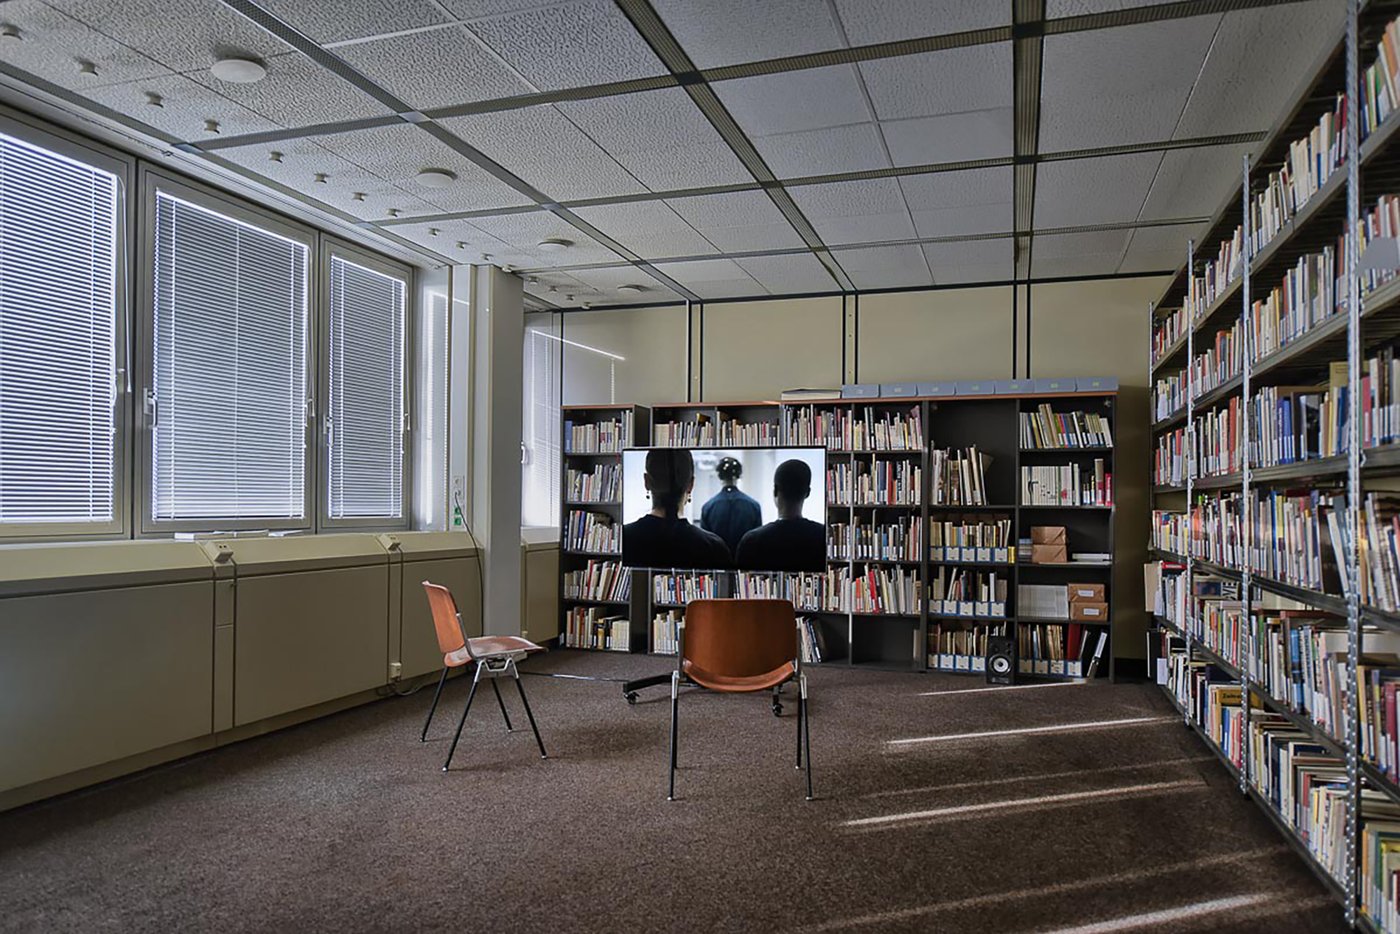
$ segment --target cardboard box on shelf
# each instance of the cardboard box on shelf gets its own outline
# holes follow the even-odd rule
[[[1097,622],[1108,622],[1108,603],[1099,601],[1079,601],[1070,603],[1070,619],[1074,621]]]
[[[1033,544],[1053,544],[1064,545],[1068,542],[1065,527],[1049,526],[1032,526],[1031,531],[1031,540]]]
[[[1071,604],[1083,601],[1105,603],[1105,585],[1101,583],[1068,583],[1067,587]]]
[[[1068,559],[1067,550],[1065,544],[1033,544],[1031,552],[1031,563],[1036,564],[1066,563]]]

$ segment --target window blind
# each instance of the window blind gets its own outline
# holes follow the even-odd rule
[[[117,178],[110,173],[0,133],[0,524],[111,523],[115,517],[117,352]]]
[[[332,254],[330,264],[328,363],[328,516],[332,519],[398,519],[403,517],[405,308],[406,282]]]
[[[308,319],[308,246],[159,191],[156,201],[152,392],[147,404],[152,426],[151,515],[154,520],[295,520],[307,517],[305,440]]]
[[[560,501],[563,465],[560,438],[562,416],[559,378],[561,345],[557,334],[558,326],[555,314],[526,315],[523,370],[524,376],[524,414],[523,437],[525,452],[522,467],[522,525],[529,527],[558,527],[560,520]]]

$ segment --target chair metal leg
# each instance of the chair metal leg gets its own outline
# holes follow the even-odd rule
[[[541,758],[548,758],[541,738],[518,671],[512,661],[511,667],[522,703],[525,709],[528,720],[540,751]]]
[[[420,735],[420,742],[426,742],[426,735],[438,704],[448,672],[448,668],[444,667],[434,695],[432,703]]]
[[[679,679],[679,672],[673,672],[671,682],[672,709],[670,741],[668,801],[674,800],[675,775],[677,764],[678,714]]]
[[[442,768],[444,772],[448,771],[453,754],[457,745],[481,677],[481,663],[478,663],[476,673],[454,737],[447,757]]]
[[[496,677],[491,677],[491,684],[500,708],[505,724],[507,732],[514,732],[498,686]]]
[[[799,701],[797,723],[796,759],[795,768],[801,770],[803,762],[803,727],[805,720],[805,706]]]
[[[808,698],[807,680],[804,673],[800,678],[800,690],[799,713],[801,719],[803,732],[803,744],[806,749],[806,783],[807,789],[806,800],[813,801],[812,776],[812,768],[810,750],[810,716],[807,708]]]

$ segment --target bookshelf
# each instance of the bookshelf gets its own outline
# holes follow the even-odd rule
[[[828,556],[825,572],[802,574],[667,571],[631,572],[628,602],[601,605],[628,614],[629,650],[674,654],[674,629],[687,600],[702,596],[773,596],[790,598],[805,621],[805,641],[822,651],[811,663],[908,671],[942,670],[981,674],[987,634],[1015,635],[1024,647],[1022,676],[1067,679],[1086,676],[1096,649],[1101,653],[1094,675],[1113,674],[1111,631],[1114,510],[1111,495],[1116,392],[1095,391],[836,400],[806,403],[689,403],[627,408],[649,414],[651,444],[711,447],[820,445],[827,448],[827,477],[814,479],[813,495],[826,497]],[[1096,617],[1070,620],[1068,606],[1018,616],[1018,589],[1022,585],[1065,594],[1071,583],[1084,584],[1102,605]],[[1038,416],[1051,420],[1093,417],[1104,436],[1047,448],[1027,425]],[[1039,526],[1063,529],[1068,541],[1060,558],[1033,564],[1019,542]],[[1037,503],[1029,495],[1062,477],[1091,488],[1084,499]],[[969,451],[989,458],[969,493],[934,478],[934,470],[971,478]],[[619,407],[569,409],[565,419],[610,417]],[[565,564],[567,574],[591,556],[574,554]],[[1091,561],[1070,561],[1080,551],[1105,557]],[[633,437],[649,437],[639,415]],[[602,506],[617,521],[616,507]]]
[[[1397,539],[1396,375],[1393,350],[1400,335],[1400,281],[1391,270],[1363,270],[1358,259],[1369,243],[1400,234],[1400,152],[1393,144],[1400,118],[1393,110],[1400,74],[1385,74],[1400,48],[1400,3],[1351,3],[1331,51],[1308,69],[1295,104],[1242,169],[1240,186],[1216,215],[1202,244],[1183,244],[1186,262],[1154,306],[1148,368],[1154,384],[1152,551],[1159,579],[1149,649],[1170,702],[1331,891],[1351,925],[1374,931],[1400,931],[1400,915],[1389,897],[1400,867],[1388,853],[1400,833],[1400,754],[1393,717],[1400,635],[1395,602]]]

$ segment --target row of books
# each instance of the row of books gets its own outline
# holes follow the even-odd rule
[[[1359,598],[1362,604],[1372,606],[1391,613],[1400,612],[1400,501],[1394,493],[1371,491],[1366,494],[1359,521],[1361,526],[1358,541],[1359,572]],[[1343,574],[1343,591],[1349,592],[1348,582]]]
[[[830,523],[827,528],[828,557],[837,560],[883,560],[922,561],[923,521],[921,516],[905,516],[894,521],[876,524],[852,523]]]
[[[799,617],[798,622],[799,646],[802,664],[813,664],[822,663],[827,657],[827,648],[822,628],[819,621],[810,617]]]
[[[1339,93],[1334,99],[1332,110],[1323,113],[1318,122],[1306,136],[1291,142],[1288,155],[1280,168],[1267,174],[1265,187],[1251,200],[1250,221],[1253,240],[1252,249],[1257,252],[1270,242],[1328,180],[1345,159],[1345,96]]]
[[[1211,496],[1201,496],[1189,509],[1189,537],[1187,549],[1179,553],[1212,562],[1230,568],[1242,568],[1245,563],[1244,540],[1241,501],[1241,493],[1232,492]]]
[[[958,517],[930,523],[931,560],[966,561],[994,561],[999,560],[1014,561],[1014,553],[1008,552],[1005,558],[999,559],[991,554],[981,557],[974,553],[972,557],[965,556],[964,552],[969,549],[989,549],[1002,550],[1014,547],[1012,537],[1012,519],[1003,517]]]
[[[863,573],[852,574],[848,568],[837,569],[835,594],[838,598],[838,605],[832,608],[842,612],[877,614],[918,615],[921,611],[922,589],[918,571],[899,568],[880,568],[870,567]]]
[[[1154,421],[1161,421],[1174,415],[1182,410],[1186,404],[1185,392],[1187,384],[1186,374],[1182,372],[1170,376],[1158,377],[1155,383],[1152,400]]]
[[[1103,458],[1095,458],[1091,468],[1079,465],[1021,466],[1021,504],[1028,505],[1073,506],[1111,506],[1113,502],[1112,474],[1106,471]]]
[[[930,466],[932,481],[931,502],[936,505],[987,505],[986,472],[993,458],[974,447],[964,449],[933,449],[930,455]]]
[[[850,438],[845,447],[861,451],[897,451],[922,450],[924,439],[920,407],[916,405],[910,408],[908,412],[877,412],[868,407],[850,420]]]
[[[611,614],[599,607],[573,607],[566,612],[563,639],[566,647],[623,652],[630,651],[630,624],[626,615]]]
[[[1008,623],[969,627],[964,625],[943,623],[931,623],[928,630],[927,642],[929,667],[941,670],[963,672],[984,672],[989,638],[993,636],[1005,636],[1009,627]]]
[[[1246,542],[1242,494],[1233,492],[1201,497],[1190,507],[1190,555],[1234,569],[1250,568],[1253,572],[1279,582],[1335,595],[1340,589],[1333,549],[1342,547],[1338,522],[1341,497],[1334,498],[1318,491],[1251,490],[1250,507],[1253,523],[1248,548]]]
[[[1251,332],[1251,359],[1257,361],[1291,343],[1337,314],[1339,297],[1338,281],[1344,274],[1344,268],[1339,267],[1339,251],[1328,246],[1319,253],[1302,256],[1285,274],[1281,283],[1264,299],[1256,299],[1252,304],[1249,317]]]
[[[911,460],[873,460],[869,462],[837,463],[828,466],[826,480],[827,504],[838,506],[867,505],[919,505],[921,500],[923,473],[921,465]]]
[[[1242,470],[1243,437],[1242,400],[1237,396],[1229,399],[1225,406],[1208,410],[1194,420],[1195,457],[1199,476],[1221,476]]]
[[[719,575],[707,572],[694,572],[690,573],[656,573],[652,579],[652,596],[655,604],[673,604],[683,606],[693,600],[712,599],[719,596]]]
[[[1185,332],[1187,319],[1185,306],[1159,315],[1153,331],[1151,357],[1154,367],[1162,358],[1168,349],[1174,346]]]
[[[1308,850],[1335,879],[1345,878],[1347,781],[1345,765],[1286,719],[1263,710],[1251,709],[1249,746],[1251,782],[1260,795],[1305,845]]]
[[[827,583],[827,573],[814,572],[782,573],[741,572],[735,575],[735,597],[747,599],[785,599],[792,603],[797,610],[820,611],[825,609],[824,597]]]
[[[768,421],[742,422],[736,419],[721,417],[718,442],[721,447],[744,447],[775,446],[780,443],[780,431],[777,423]]]
[[[1180,486],[1185,484],[1188,475],[1189,461],[1186,443],[1188,433],[1184,427],[1160,434],[1157,438],[1153,458],[1153,484],[1159,486]]]
[[[1198,322],[1212,305],[1240,275],[1242,270],[1243,228],[1237,225],[1230,239],[1220,243],[1215,258],[1205,263],[1200,273],[1192,279],[1191,288],[1188,298],[1193,322]]]
[[[1092,678],[1097,676],[1108,641],[1108,631],[1100,628],[1097,632],[1079,624],[1036,624],[1019,626],[1017,632],[1018,670],[1023,673],[1057,675]],[[1095,647],[1089,655],[1091,643]]]
[[[1253,612],[1250,624],[1254,647],[1247,666],[1251,680],[1269,696],[1296,712],[1311,718],[1319,725],[1338,722],[1331,701],[1334,686],[1330,682],[1337,670],[1335,663],[1340,660],[1344,671],[1347,633],[1345,621],[1330,614],[1312,610],[1259,609]],[[1323,717],[1314,716],[1314,711],[1322,711]]]
[[[1038,406],[1035,412],[1020,412],[1020,443],[1023,448],[1046,449],[1112,447],[1111,429],[1107,418],[1096,413],[1080,411],[1055,412],[1048,403]]]
[[[830,448],[847,450],[851,448],[850,439],[850,411],[844,408],[816,409],[811,406],[790,408],[784,410],[784,426],[786,443],[801,446],[820,445]]]
[[[651,644],[653,653],[663,655],[676,655],[679,651],[679,629],[685,615],[679,609],[669,609],[663,612],[657,612],[653,617],[651,624]]]
[[[571,468],[566,470],[566,494],[569,502],[611,503],[621,501],[621,466],[616,463],[605,463],[594,466],[591,470],[582,470]]]
[[[959,616],[1001,617],[1006,615],[1009,589],[1009,575],[995,570],[985,571],[939,566],[932,574],[929,584],[930,612]]]
[[[1400,235],[1400,196],[1389,194],[1380,197],[1374,207],[1364,213],[1358,222],[1357,234],[1360,254],[1364,255],[1368,246],[1378,239],[1393,239]],[[1383,267],[1371,270],[1363,270],[1359,273],[1361,293],[1365,295],[1393,279],[1396,274],[1396,270]]]
[[[563,577],[563,596],[568,599],[626,602],[630,596],[631,573],[618,562],[601,560],[589,560],[584,568],[564,572]]]
[[[1217,331],[1212,344],[1196,356],[1191,363],[1190,383],[1193,395],[1196,399],[1241,375],[1243,371],[1243,335],[1240,322],[1237,318],[1230,328]]]
[[[659,422],[653,423],[653,445],[659,447],[713,447],[716,443],[716,427],[709,415],[699,414],[692,420]]]
[[[620,554],[622,546],[622,526],[605,514],[582,510],[570,510],[567,515],[562,537],[562,546],[565,551],[601,554]]]
[[[1365,361],[1360,385],[1361,415],[1361,442],[1363,447],[1374,447],[1400,441],[1400,361],[1397,361],[1394,346],[1387,346]],[[1344,368],[1339,377],[1345,378]],[[1346,449],[1343,442],[1339,449]]]
[[[566,418],[564,424],[565,452],[573,454],[618,453],[630,444],[630,437],[627,424],[620,418],[586,423],[576,423]]]
[[[1249,408],[1251,461],[1255,467],[1284,465],[1332,456],[1340,452],[1339,444],[1344,426],[1344,412],[1339,403],[1345,396],[1345,391],[1320,390],[1315,387],[1270,386],[1260,390],[1251,400]]]
[[[1358,104],[1360,114],[1359,127],[1360,135],[1364,139],[1384,122],[1400,103],[1400,18],[1387,25],[1377,45],[1376,60],[1360,75],[1359,84],[1361,92]]]

